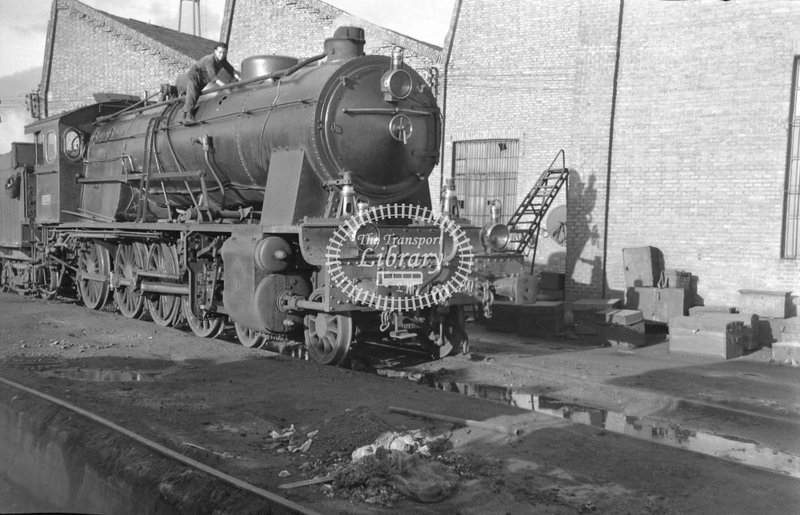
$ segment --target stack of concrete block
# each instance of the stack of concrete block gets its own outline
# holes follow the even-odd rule
[[[625,282],[627,287],[653,287],[657,286],[664,269],[664,261],[662,252],[658,249],[654,247],[646,246],[647,247],[626,248],[622,250]]]
[[[743,289],[739,291],[739,300],[738,311],[744,315],[759,315],[759,340],[761,345],[771,345],[774,341],[781,340],[786,336],[797,339],[797,335],[791,333],[795,325],[790,318],[792,308],[790,292],[782,291],[771,291]]]
[[[596,312],[597,323],[600,328],[600,335],[604,341],[612,346],[627,348],[629,349],[644,346],[646,343],[645,324],[643,317],[642,312],[637,310],[617,309],[611,309],[603,311]]]
[[[575,333],[581,335],[600,335],[600,326],[597,319],[597,313],[608,310],[621,307],[621,299],[615,298],[609,299],[581,299],[571,303],[572,321]]]
[[[685,315],[694,298],[691,273],[673,269],[665,269],[663,255],[659,249],[650,246],[623,249],[623,258],[626,288],[626,297],[625,306],[629,309],[642,311],[645,321],[668,323],[670,318]]]
[[[690,317],[700,317],[714,319],[724,322],[735,321],[739,321],[743,323],[743,350],[746,352],[752,352],[762,347],[760,335],[760,323],[759,316],[755,314],[734,313],[730,311],[722,311],[729,308],[713,307],[707,307],[694,307],[690,309]]]
[[[741,356],[745,348],[745,338],[744,323],[740,320],[728,320],[719,317],[691,316],[680,316],[669,319],[669,352],[677,352],[729,359]]]
[[[643,312],[644,319],[651,322],[668,323],[671,318],[686,315],[688,311],[688,297],[685,288],[636,287],[627,289],[626,307],[630,309],[637,309]]]

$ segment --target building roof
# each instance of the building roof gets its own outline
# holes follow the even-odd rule
[[[127,27],[144,38],[148,38],[154,42],[196,60],[213,52],[216,41],[167,28],[143,22],[138,20],[122,18],[109,14],[103,13],[120,24]]]
[[[184,33],[171,29],[131,19],[122,18],[90,7],[77,0],[53,0],[48,28],[40,88],[40,93],[46,97],[49,84],[57,17],[60,11],[71,11],[84,19],[88,26],[101,27],[112,35],[121,37],[137,50],[150,53],[159,58],[170,61],[179,66],[189,66],[201,57],[213,51],[216,41]]]

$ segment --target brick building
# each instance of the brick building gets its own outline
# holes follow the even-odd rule
[[[799,245],[800,239],[800,131],[794,130],[798,104],[794,101],[798,72],[800,3],[789,0],[758,2],[623,0],[457,0],[444,49],[380,28],[317,0],[228,0],[220,38],[231,43],[230,60],[235,65],[250,54],[274,54],[307,57],[320,53],[323,40],[342,24],[365,27],[368,53],[388,53],[395,44],[405,48],[408,63],[431,76],[446,114],[442,164],[430,179],[432,197],[438,197],[443,176],[457,175],[467,215],[478,222],[487,216],[486,200],[500,198],[507,217],[561,148],[566,152],[567,165],[575,170],[555,204],[566,204],[568,235],[565,247],[550,238],[540,238],[536,267],[567,273],[567,298],[622,296],[625,290],[621,249],[649,245],[662,249],[667,267],[689,271],[696,277],[698,300],[708,304],[736,304],[739,289],[793,290],[800,285]],[[173,77],[210,49],[194,45],[180,49],[163,38],[172,31],[98,12],[74,0],[54,0],[43,82],[51,113],[91,101],[91,92],[104,90],[138,95]]]
[[[220,40],[230,43],[229,61],[235,64],[245,57],[252,55],[288,55],[300,58],[310,57],[322,53],[324,40],[332,36],[338,26],[355,25],[365,29],[365,53],[372,54],[390,55],[394,46],[404,47],[406,62],[416,69],[424,71],[437,65],[441,56],[442,48],[400,34],[368,22],[319,0],[226,0]]]
[[[102,92],[140,97],[146,93],[152,94],[157,92],[161,83],[174,83],[175,77],[184,71],[199,58],[213,51],[214,41],[131,19],[121,18],[92,8],[76,0],[53,0],[48,28],[42,76],[38,94],[46,101],[44,113],[48,116],[94,102],[92,94]]]
[[[793,100],[798,82],[796,60],[800,50],[800,3],[787,0],[758,2],[623,0],[461,0],[452,37],[452,53],[446,67],[447,98],[444,166],[454,163],[454,147],[475,143],[516,145],[516,198],[519,202],[559,148],[566,149],[567,165],[575,169],[568,186],[568,238],[565,251],[542,239],[536,263],[542,268],[563,266],[567,276],[567,298],[624,295],[622,248],[651,245],[662,250],[667,267],[685,270],[696,276],[698,303],[736,305],[739,289],[800,291],[800,264],[797,259],[800,134],[794,129],[799,107]]]

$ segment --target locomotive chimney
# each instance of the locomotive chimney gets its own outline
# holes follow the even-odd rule
[[[345,60],[364,55],[364,46],[365,44],[364,31],[361,27],[344,26],[336,29],[332,38],[325,39],[324,48],[328,61],[336,61]]]

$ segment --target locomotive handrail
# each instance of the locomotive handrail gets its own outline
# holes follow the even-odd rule
[[[285,70],[280,70],[271,74],[263,75],[251,78],[243,81],[233,82],[207,90],[205,93],[209,93],[221,90],[229,89],[229,87],[246,85],[260,81],[280,79],[314,62],[322,59],[326,57],[327,53],[323,53],[308,58]]]
[[[255,77],[242,81],[237,81],[228,83],[221,86],[214,87],[204,91],[200,94],[206,94],[229,89],[233,87],[243,86],[246,85],[267,80],[278,80],[284,77],[292,74],[298,70],[310,64],[326,57],[327,53],[323,53],[308,58],[300,62],[289,68],[272,73]]]
[[[159,104],[154,104],[150,106],[137,107],[160,93],[161,92],[157,92],[125,108],[110,115],[102,116],[98,117],[95,121],[94,124],[102,123],[108,120],[113,119],[119,116],[128,112],[136,112],[143,109],[154,107]]]
[[[437,110],[433,109],[429,111],[425,111],[413,109],[398,108],[343,108],[342,112],[346,114],[385,114],[389,115],[398,114],[411,114],[429,116],[436,114]]]
[[[112,183],[117,182],[122,183],[133,182],[142,180],[143,173],[127,173],[127,174],[116,176],[97,177],[91,178],[80,178],[76,181],[81,184]],[[151,175],[150,180],[157,180],[166,181],[175,180],[181,180],[189,178],[198,178],[203,177],[208,173],[204,170],[194,170],[196,171],[173,172],[167,172]]]

